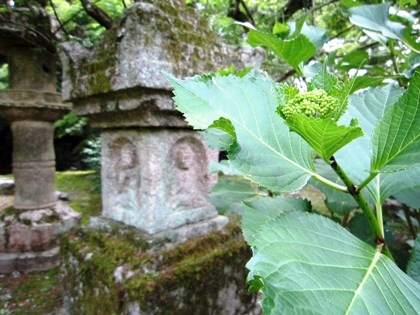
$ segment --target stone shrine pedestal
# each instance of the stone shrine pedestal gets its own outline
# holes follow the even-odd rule
[[[177,242],[221,228],[228,222],[227,217],[220,216],[208,200],[209,189],[215,181],[208,176],[209,161],[218,159],[218,152],[213,152],[206,147],[198,133],[190,128],[176,109],[172,100],[171,86],[161,72],[164,71],[183,77],[205,72],[212,72],[235,63],[238,68],[244,67],[243,62],[232,56],[245,55],[234,52],[233,48],[223,44],[222,40],[209,30],[206,22],[198,17],[195,12],[178,1],[138,1],[126,10],[117,27],[106,32],[100,42],[93,49],[88,50],[75,43],[65,43],[60,51],[64,71],[63,86],[63,98],[73,103],[75,112],[79,115],[88,117],[93,127],[101,128],[102,159],[101,170],[103,210],[102,216],[137,228],[149,234],[167,237],[172,241]]]

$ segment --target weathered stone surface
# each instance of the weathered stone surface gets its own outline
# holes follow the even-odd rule
[[[60,248],[61,247],[57,246],[53,248],[42,252],[30,252],[19,254],[15,260],[16,264],[15,266],[15,270],[23,272],[28,272],[46,270],[54,268],[60,265]]]
[[[247,292],[245,263],[249,260],[251,253],[243,238],[238,222],[233,221],[221,230],[193,238],[181,244],[170,244],[159,242],[156,235],[150,236],[128,226],[108,220],[108,224],[102,219],[102,228],[86,226],[70,234],[63,249],[64,285],[65,289],[64,304],[69,314],[106,314],[110,313],[139,315],[144,314],[202,314],[225,315],[252,315],[260,314],[261,310],[258,304],[259,296]]]
[[[5,226],[4,222],[1,222],[0,220],[0,252],[5,252],[6,248],[6,232],[4,226]]]
[[[22,271],[44,270],[55,266],[59,263],[58,248],[58,236],[68,231],[76,225],[80,218],[80,214],[76,213],[65,203],[59,201],[55,207],[42,209],[21,211],[16,210],[10,215],[4,215],[0,217],[0,273],[8,273],[15,270]]]
[[[102,132],[102,178],[103,212],[104,216],[136,227],[151,234],[193,223],[217,217],[217,212],[207,199],[207,195],[210,188],[210,180],[208,174],[208,161],[217,159],[217,152],[211,151],[205,147],[197,133],[187,130],[174,132],[170,130],[150,130],[142,129],[137,131],[130,130],[106,131]]]
[[[7,233],[9,237],[8,252],[18,252],[41,251],[51,248],[51,245],[57,243],[53,235],[53,231],[52,224],[43,224],[34,226],[30,226],[22,224],[14,224],[9,227]]]
[[[0,115],[5,118],[11,121],[22,120],[28,119],[33,120],[48,121],[52,122],[62,117],[66,113],[70,111],[71,107],[69,103],[66,104],[61,102],[61,95],[57,93],[45,92],[41,92],[28,89],[24,90],[20,89],[21,90],[0,90]]]
[[[53,133],[54,127],[52,123],[39,121],[25,121],[16,121],[12,123],[12,129],[14,138],[13,155],[13,169],[16,183],[14,206],[19,209],[38,209],[52,206],[56,203],[56,199],[54,185],[55,161],[55,157],[53,145]]]
[[[191,9],[174,0],[166,1],[148,1],[136,2],[126,10],[118,28],[107,32],[101,42],[93,50],[89,51],[74,43],[64,43],[61,58],[65,67],[63,87],[63,97],[68,100],[72,100],[113,91],[119,91],[141,86],[145,88],[171,90],[169,83],[164,77],[160,71],[167,71],[178,77],[192,76],[198,73],[209,72],[228,66],[232,63],[240,65],[240,58],[233,58],[235,54],[233,48],[226,45],[216,34],[211,32],[206,22],[202,19]]]

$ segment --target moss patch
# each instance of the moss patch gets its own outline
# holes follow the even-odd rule
[[[218,312],[215,303],[218,299],[221,291],[230,284],[240,288],[243,305],[252,304],[253,297],[247,294],[245,280],[247,271],[244,266],[252,254],[243,239],[238,221],[232,217],[230,225],[223,231],[211,233],[186,242],[169,249],[152,247],[149,239],[141,237],[140,233],[125,227],[121,230],[116,230],[106,233],[83,228],[72,235],[65,243],[64,250],[67,262],[76,260],[78,265],[66,263],[67,277],[65,282],[68,290],[75,299],[73,312],[88,313],[93,310],[102,314],[122,313],[130,301],[138,303],[143,312],[157,314],[206,314],[213,309],[214,314],[224,314]],[[120,282],[113,278],[117,267],[121,268],[123,276]],[[78,283],[82,283],[82,290],[77,292]],[[158,304],[159,310],[155,310]]]
[[[21,274],[17,276],[9,275],[0,275],[0,314],[27,315],[25,314],[38,315],[47,314],[56,310],[61,306],[63,293],[61,287],[62,276],[58,267],[51,270],[43,272],[39,272],[31,274]]]

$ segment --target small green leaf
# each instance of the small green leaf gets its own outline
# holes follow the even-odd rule
[[[300,211],[290,211],[278,215],[262,226],[254,236],[252,243],[254,256],[247,264],[249,271],[248,280],[259,279],[264,286],[260,289],[266,297],[261,303],[264,314],[295,314],[299,315],[312,314],[417,314],[420,307],[420,285],[405,274],[387,257],[380,253],[380,246],[376,249],[361,241],[336,223],[325,217]]]
[[[272,31],[274,35],[278,36],[283,39],[287,37],[290,31],[290,27],[285,23],[280,23],[276,22],[273,27],[273,29]]]
[[[296,70],[299,74],[303,74],[300,65],[303,61],[308,60],[316,54],[316,47],[305,35],[301,35],[289,40],[281,40],[273,34],[260,32],[255,30],[250,30],[248,34],[248,41],[253,47],[260,46],[264,46],[271,49],[277,55],[282,58]]]
[[[418,156],[420,149],[420,69],[414,75],[407,90],[404,94],[385,115],[376,127],[373,134],[372,139],[373,156],[371,169],[373,173],[382,172],[391,172],[412,167],[420,166],[420,160]]]
[[[353,50],[345,55],[338,66],[340,69],[345,71],[348,70],[353,69],[351,68],[359,69],[364,62],[369,58],[369,54],[366,51],[362,50]]]
[[[351,94],[359,90],[377,85],[383,82],[385,78],[386,77],[376,77],[362,76],[358,76],[354,78],[350,92],[350,94]]]
[[[334,75],[328,72],[326,68],[326,66],[324,66],[320,72],[315,76],[314,77],[308,85],[308,90],[320,89],[325,91],[328,93],[332,91],[333,89],[337,87],[338,82],[338,78]]]
[[[329,118],[324,119],[311,117],[301,114],[297,114],[286,121],[287,125],[295,132],[305,139],[318,154],[322,158],[327,162],[333,154],[356,138],[363,136],[363,130],[358,126],[349,126],[339,125],[333,120]]]
[[[228,150],[231,145],[233,141],[232,136],[221,129],[215,128],[209,128],[203,131],[200,131],[201,136],[203,137],[203,141],[212,149],[223,151],[224,151]]]
[[[403,41],[407,46],[418,54],[420,54],[420,43],[418,42],[418,38],[417,38],[413,36],[412,35],[413,30],[409,28],[407,28],[402,31],[403,36]],[[417,36],[419,35],[417,31]]]

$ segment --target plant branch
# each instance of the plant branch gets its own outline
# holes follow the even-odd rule
[[[107,29],[111,29],[114,25],[114,22],[110,16],[104,11],[97,6],[93,4],[90,0],[80,0],[84,9],[88,15],[98,22],[99,24]]]
[[[61,29],[68,37],[70,36],[69,34],[62,23],[61,19],[60,19],[55,6],[52,0],[49,0],[50,5],[53,10],[55,18],[56,18],[59,24],[59,29]]]
[[[352,196],[359,206],[363,211],[367,218],[370,226],[375,236],[375,240],[377,245],[383,245],[383,253],[393,260],[392,255],[386,245],[381,226],[378,221],[372,209],[365,198],[361,193],[356,187],[347,175],[341,168],[338,164],[333,155],[330,159],[330,165],[332,168],[345,184],[347,188],[347,192]]]

